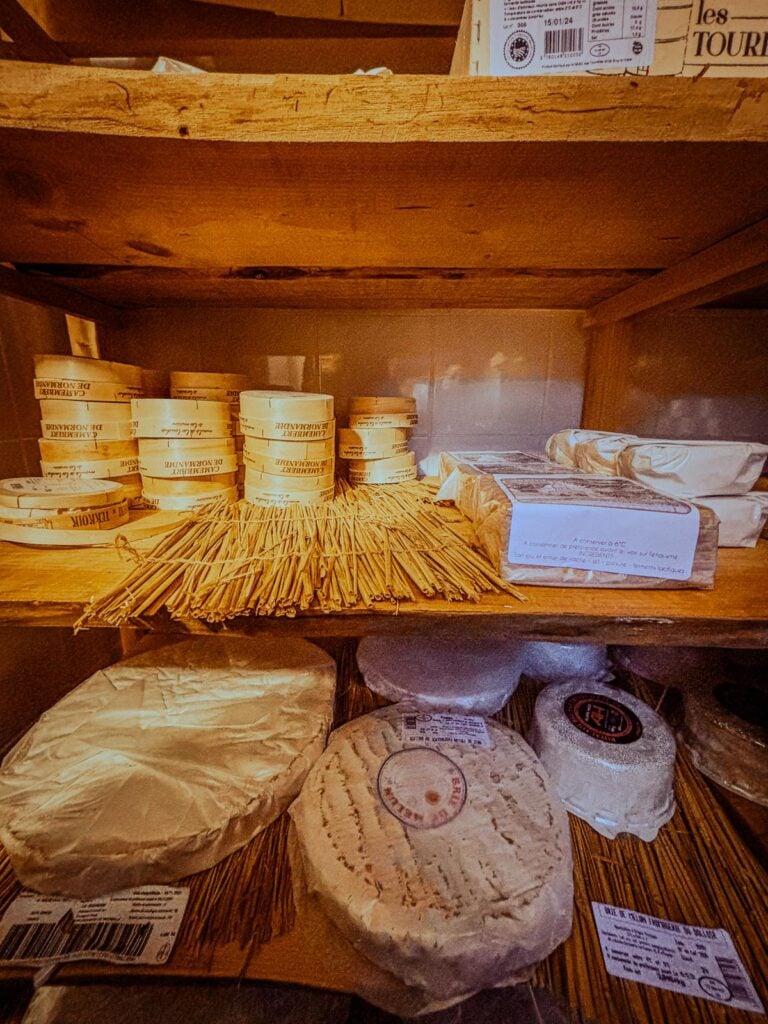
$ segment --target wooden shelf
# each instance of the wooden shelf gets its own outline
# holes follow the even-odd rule
[[[477,604],[424,600],[394,606],[384,604],[371,611],[362,609],[334,615],[308,614],[298,618],[241,618],[227,627],[242,632],[260,632],[312,636],[350,636],[447,628],[453,633],[487,633],[543,639],[646,644],[726,645],[751,647],[768,645],[768,542],[762,541],[756,549],[721,549],[716,584],[712,591],[678,590],[618,590],[524,587],[525,603],[505,595],[490,597]],[[0,624],[72,626],[90,599],[105,593],[126,575],[131,565],[113,548],[42,550],[0,542]],[[150,624],[159,631],[202,632],[215,628],[199,622],[180,623],[162,620]],[[136,542],[141,551],[152,546],[152,540]]]
[[[589,307],[761,220],[768,211],[768,133],[766,80],[601,77],[500,79],[429,76],[172,75],[6,62],[0,65],[0,261],[21,265],[27,280],[48,281],[111,306],[207,305]]]

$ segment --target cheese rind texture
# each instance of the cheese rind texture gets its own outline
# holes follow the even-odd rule
[[[0,770],[0,838],[22,883],[38,891],[87,898],[128,887],[170,881],[206,869],[245,844],[284,811],[299,790],[309,768],[322,751],[332,717],[336,670],[332,658],[306,640],[223,638],[209,637],[182,642],[131,658],[96,673],[51,708],[7,755]]]
[[[435,999],[465,997],[482,988],[515,983],[570,934],[573,896],[570,843],[565,810],[550,789],[545,771],[522,737],[490,720],[486,723],[493,746],[489,750],[455,742],[434,747],[407,746],[402,739],[402,709],[395,705],[358,718],[335,732],[291,810],[309,889],[327,915],[365,957]],[[431,828],[403,822],[421,807],[425,819],[444,810],[444,822]]]
[[[612,839],[622,832],[631,833],[646,841],[654,840],[660,827],[673,816],[675,809],[673,782],[676,745],[673,731],[648,705],[622,690],[595,682],[575,681],[546,686],[538,695],[528,740],[541,759],[556,791],[569,811],[587,822],[600,834]]]
[[[491,715],[504,706],[518,685],[521,671],[518,645],[513,641],[494,641],[490,639],[463,639],[422,636],[370,636],[363,637],[357,648],[357,661],[366,683],[371,690],[393,701],[409,701],[420,707],[459,711],[468,714]]]

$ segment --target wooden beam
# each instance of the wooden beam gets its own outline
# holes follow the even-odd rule
[[[56,309],[92,320],[117,326],[120,322],[120,310],[116,307],[106,304],[63,287],[42,277],[23,274],[15,270],[0,266],[0,294],[8,295],[31,303]]]
[[[768,246],[768,217],[718,242],[621,293],[603,301],[590,309],[587,325],[605,325],[642,314],[677,311],[716,300],[766,281]]]
[[[69,59],[62,48],[52,40],[18,0],[0,0],[0,26],[13,40],[15,56],[21,60],[60,64],[67,64]]]
[[[361,76],[283,76],[207,74],[194,77],[112,69],[0,64],[0,127],[119,136],[263,143],[284,142],[398,143],[531,142],[703,142],[768,141],[768,80],[724,78],[698,81],[674,78],[560,77],[554,94],[551,78],[456,78],[440,75],[397,75],[384,78]]]
[[[616,322],[593,326],[589,332],[588,347],[588,358],[581,426],[587,429],[619,431],[625,428],[622,421],[631,353],[632,333],[632,323],[628,319]]]
[[[600,269],[558,270],[543,268],[468,268],[368,267],[346,268],[293,267],[247,267],[196,269],[186,268],[85,266],[68,268],[59,264],[49,269],[55,282],[92,298],[122,307],[171,307],[175,306],[368,309],[379,308],[551,308],[580,309],[631,285],[653,271]]]

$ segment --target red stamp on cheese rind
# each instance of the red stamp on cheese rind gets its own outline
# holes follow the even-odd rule
[[[466,778],[460,768],[446,755],[428,747],[411,747],[391,754],[382,764],[377,777],[377,788],[379,797],[386,809],[404,825],[418,829],[437,828],[454,819],[463,810],[467,794]]]
[[[643,733],[642,723],[636,714],[628,707],[619,701],[601,694],[576,693],[567,698],[563,706],[564,712],[571,723],[582,732],[600,741],[615,744],[629,744],[639,739]]]

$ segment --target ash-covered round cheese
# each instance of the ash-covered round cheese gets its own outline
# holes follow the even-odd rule
[[[369,635],[360,641],[357,651],[357,661],[366,683],[370,689],[392,701],[410,701],[419,707],[459,711],[469,714],[491,715],[504,706],[518,685],[521,673],[517,645],[513,642],[481,639],[422,636],[383,636]]]
[[[405,982],[441,1000],[465,996],[479,989],[515,982],[570,934],[572,909],[572,865],[566,815],[534,753],[519,735],[491,721],[485,722],[490,746],[477,746],[452,740],[427,743],[408,740],[408,712],[396,705],[359,718],[336,731],[291,808],[307,886],[330,919],[364,955]]]
[[[333,713],[335,663],[323,650],[303,640],[208,637],[186,641],[133,657],[94,674],[43,715],[5,759],[0,770],[0,838],[22,883],[38,891],[88,898],[132,886],[171,881],[208,868],[249,841],[279,815],[298,792],[311,765],[323,749]]]
[[[540,758],[558,794],[569,811],[587,822],[602,835],[612,839],[622,832],[631,833],[646,841],[654,840],[659,829],[675,814],[674,769],[676,746],[674,734],[664,720],[645,703],[618,688],[581,680],[546,686],[537,697],[529,741]]]

